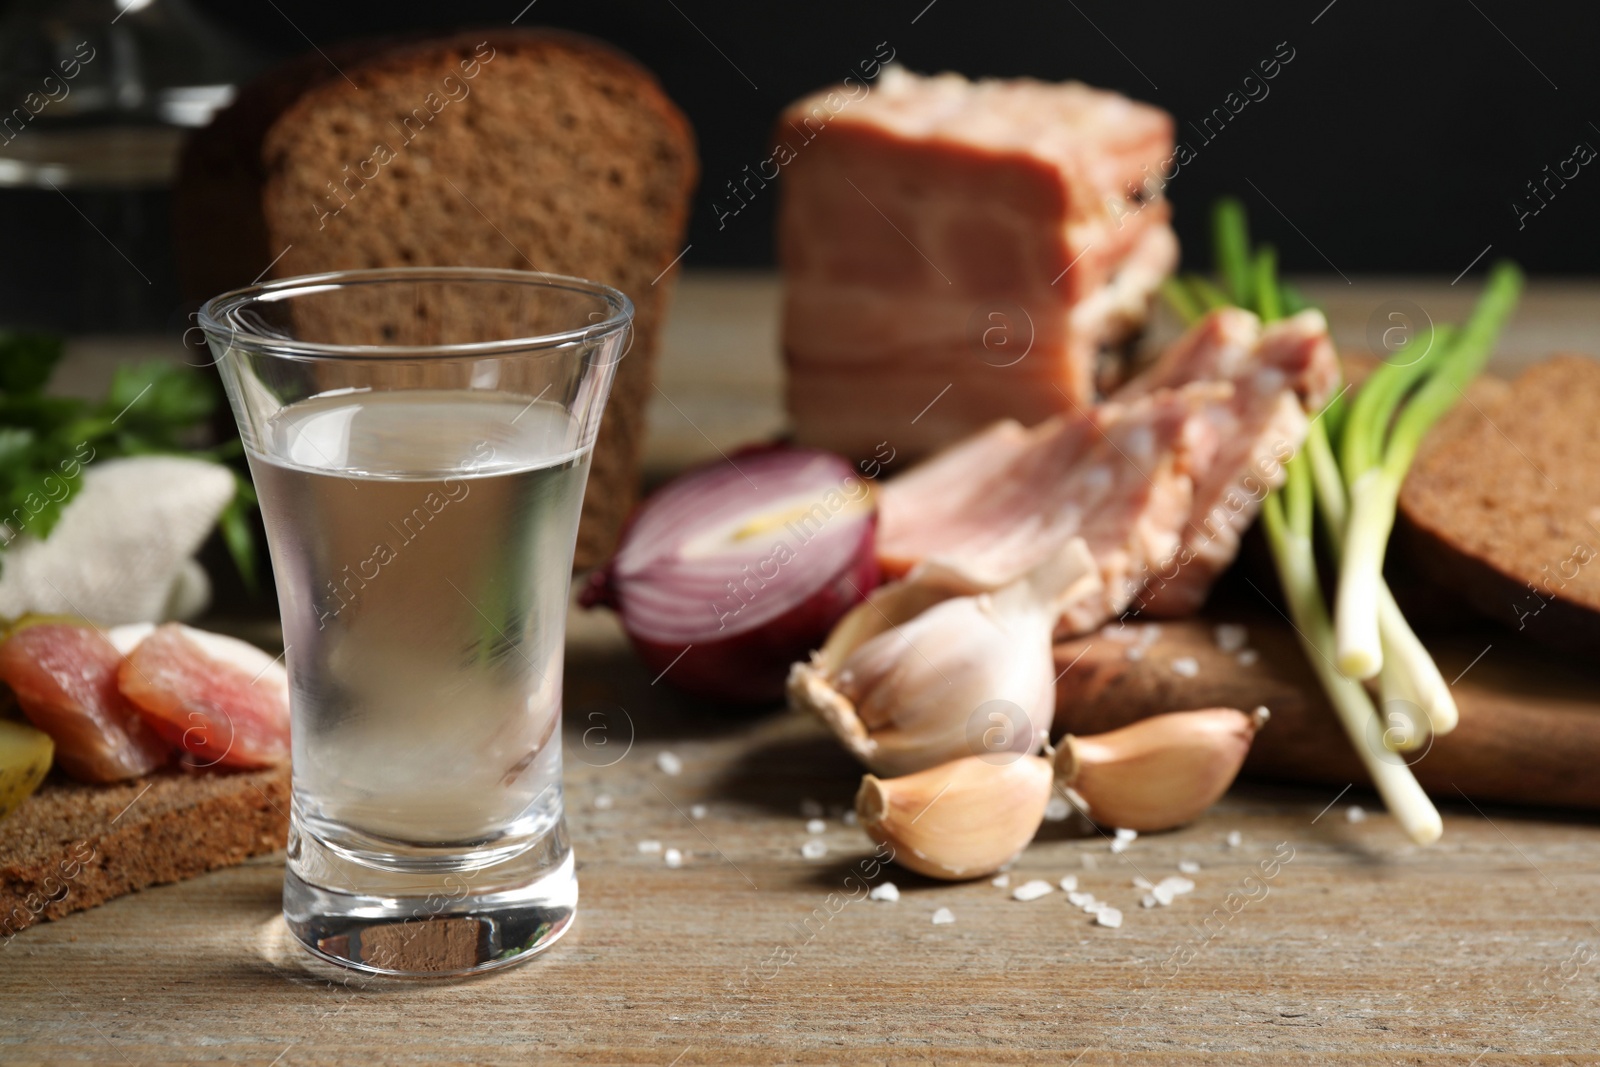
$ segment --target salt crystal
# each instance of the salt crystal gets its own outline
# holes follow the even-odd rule
[[[806,825],[807,832],[814,835],[824,833],[827,829],[825,821],[819,818],[809,819]]]
[[[1070,893],[1077,890],[1078,884],[1078,879],[1076,875],[1066,875],[1060,879],[1058,884],[1062,891]]]
[[[1157,903],[1163,906],[1170,905],[1175,898],[1175,894],[1171,888],[1163,883],[1157,885],[1151,890],[1151,894]]]
[[[1226,836],[1226,844],[1230,847],[1239,847],[1242,843],[1242,833],[1236,830],[1232,830]]]
[[[1170,665],[1174,673],[1187,678],[1196,678],[1199,673],[1199,663],[1194,657],[1180,657],[1173,660]]]
[[[1044,820],[1051,822],[1059,822],[1065,820],[1071,813],[1071,807],[1067,800],[1058,795],[1052,795],[1047,804],[1044,814]]]
[[[1349,823],[1357,823],[1364,822],[1367,816],[1365,810],[1358,805],[1351,805],[1346,812],[1346,818]]]
[[[1142,890],[1150,890],[1154,885],[1146,878],[1142,876],[1133,878],[1132,883],[1135,888]]]
[[[1141,899],[1141,905],[1146,908],[1151,908],[1157,906],[1158,902],[1157,898],[1151,893],[1145,893]]]
[[[1048,882],[1041,880],[1030,880],[1012,891],[1013,899],[1019,901],[1032,901],[1040,898],[1052,892],[1053,888]]]
[[[1086,892],[1072,891],[1068,891],[1067,896],[1068,902],[1074,906],[1081,907],[1094,901],[1093,894]]]
[[[1119,854],[1127,850],[1130,843],[1128,839],[1121,838],[1117,838],[1110,841],[1109,850],[1115,854]]]
[[[695,804],[690,807],[689,812],[691,819],[698,820],[705,818],[707,814],[707,807],[703,804]]]
[[[1160,625],[1155,623],[1148,623],[1143,626],[1140,635],[1140,643],[1148,647],[1156,643],[1159,639],[1163,630]]]
[[[1239,665],[1245,667],[1249,667],[1255,665],[1259,660],[1259,654],[1255,649],[1246,648],[1238,653],[1236,660]]]
[[[1145,649],[1141,646],[1134,646],[1128,648],[1125,653],[1125,658],[1131,662],[1136,662],[1142,660],[1145,654]]]
[[[1223,623],[1214,627],[1213,634],[1215,645],[1221,651],[1228,654],[1236,653],[1245,648],[1248,640],[1248,632],[1245,626],[1231,623]]]
[[[672,868],[677,868],[681,867],[683,860],[683,856],[679,849],[673,848],[669,848],[665,850],[663,858],[667,867]]]
[[[822,817],[824,813],[824,807],[817,801],[810,798],[804,798],[800,804],[800,813],[802,817],[809,819]]]
[[[1169,876],[1163,879],[1154,887],[1158,890],[1164,887],[1174,895],[1181,895],[1194,891],[1195,883],[1190,879],[1180,876]]]
[[[683,768],[682,760],[671,751],[661,751],[656,758],[656,762],[658,769],[668,776],[676,776],[680,774]]]
[[[1117,928],[1122,925],[1123,917],[1121,911],[1113,907],[1108,906],[1102,908],[1095,913],[1095,921],[1098,925],[1110,928]]]
[[[1010,878],[1009,874],[1001,873],[991,880],[991,885],[1000,888],[1007,888],[1010,884]]]
[[[1109,640],[1119,643],[1133,643],[1139,640],[1139,628],[1120,623],[1115,626],[1107,625],[1101,632],[1101,636]]]
[[[662,852],[662,843],[656,840],[644,840],[637,843],[637,848],[640,853],[653,854]]]
[[[800,851],[803,857],[810,860],[815,860],[823,858],[827,852],[826,842],[813,838],[801,846]]]
[[[603,793],[596,796],[593,801],[594,808],[598,810],[608,810],[612,809],[614,802],[613,796]]]
[[[1090,900],[1081,907],[1084,912],[1092,915],[1107,905],[1091,896]]]
[[[1193,874],[1198,873],[1201,869],[1200,865],[1194,861],[1185,860],[1179,862],[1177,865],[1178,870],[1185,874]]]
[[[936,925],[955,923],[955,917],[949,908],[945,907],[941,907],[934,912],[932,916],[932,923]]]
[[[1132,841],[1138,837],[1138,831],[1127,828],[1115,828],[1114,833],[1115,838],[1119,840]]]
[[[846,810],[841,819],[844,825],[853,827],[858,825],[858,818],[854,810]]]
[[[891,902],[897,902],[900,898],[900,893],[896,885],[891,882],[884,882],[872,889],[869,893],[869,899],[876,901]]]

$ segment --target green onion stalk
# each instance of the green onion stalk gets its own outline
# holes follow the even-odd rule
[[[1464,388],[1483,367],[1520,291],[1521,274],[1513,264],[1499,263],[1491,271],[1486,291],[1465,327],[1430,326],[1369,376],[1348,404],[1341,393],[1309,421],[1304,446],[1285,466],[1285,484],[1265,499],[1261,516],[1292,620],[1308,658],[1377,789],[1406,832],[1420,844],[1436,840],[1443,828],[1437,812],[1398,753],[1419,747],[1428,736],[1448,733],[1460,718],[1450,689],[1382,578],[1382,567],[1401,485],[1426,432],[1460,397]],[[1276,252],[1268,245],[1251,252],[1244,209],[1236,200],[1218,202],[1212,218],[1218,284],[1195,274],[1169,280],[1162,291],[1186,322],[1220,306],[1241,306],[1270,322],[1308,306],[1301,294],[1276,278]],[[1317,575],[1313,525],[1317,511],[1338,569],[1336,613],[1331,617]],[[1362,679],[1375,678],[1389,726],[1385,729]]]

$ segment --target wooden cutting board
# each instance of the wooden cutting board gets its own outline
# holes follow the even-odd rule
[[[1256,620],[1245,624],[1254,658],[1221,650],[1215,638],[1216,619],[1175,622],[1138,623],[1058,644],[1057,729],[1077,734],[1099,733],[1157,713],[1217,706],[1268,707],[1273,717],[1256,740],[1243,772],[1257,778],[1336,785],[1370,781],[1312,673],[1295,634],[1282,621]],[[1461,709],[1459,727],[1409,758],[1419,782],[1438,799],[1462,794],[1474,800],[1600,809],[1600,676],[1577,667],[1572,657],[1522,644],[1505,631],[1466,631],[1427,641]],[[1382,747],[1375,735],[1364,742]]]

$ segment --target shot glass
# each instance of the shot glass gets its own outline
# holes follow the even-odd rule
[[[565,276],[473,268],[356,270],[275,281],[217,296],[199,317],[239,426],[264,519],[280,605],[291,694],[293,801],[283,902],[286,925],[311,953],[340,965],[387,975],[460,975],[515,963],[551,945],[574,920],[578,887],[563,818],[561,720],[565,621],[575,541],[594,443],[616,365],[624,354],[633,308],[626,295],[602,285]]]

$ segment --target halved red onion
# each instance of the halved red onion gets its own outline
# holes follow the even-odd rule
[[[592,575],[579,600],[585,606],[613,606],[641,658],[667,682],[686,692],[715,700],[757,702],[780,700],[790,664],[820,645],[835,622],[879,583],[874,548],[876,509],[871,485],[844,458],[820,450],[764,445],[691,470],[652,494],[635,512],[610,563]]]

